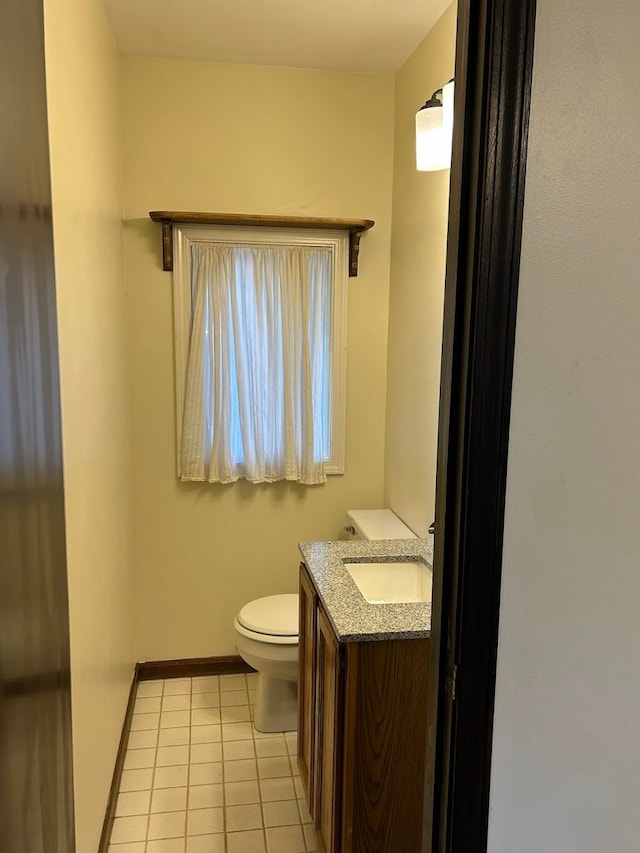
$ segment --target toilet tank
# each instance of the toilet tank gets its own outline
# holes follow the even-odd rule
[[[389,509],[377,509],[373,510],[351,510],[347,511],[348,525],[345,529],[351,538],[370,540],[395,539],[412,539],[418,537]]]

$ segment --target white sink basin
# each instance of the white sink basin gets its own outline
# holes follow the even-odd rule
[[[431,602],[432,571],[424,562],[374,562],[352,563],[343,560],[346,569],[367,602],[374,604]]]

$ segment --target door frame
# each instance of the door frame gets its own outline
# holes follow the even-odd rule
[[[459,0],[456,51],[455,131],[453,148],[445,293],[438,444],[431,672],[439,673],[430,694],[430,751],[425,798],[429,804],[423,850],[435,853],[479,853],[487,849],[488,817],[509,429],[533,56],[536,0]]]

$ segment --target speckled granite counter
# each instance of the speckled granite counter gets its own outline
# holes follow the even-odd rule
[[[431,602],[375,604],[366,601],[345,567],[343,560],[353,563],[373,561],[389,562],[412,560],[425,562],[430,569],[433,564],[433,539],[413,539],[370,541],[300,542],[299,549],[339,641],[346,642],[429,637],[431,628]]]

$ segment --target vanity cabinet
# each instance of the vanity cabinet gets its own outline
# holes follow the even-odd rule
[[[340,643],[303,562],[300,568],[300,632],[298,760],[303,784],[306,791],[320,853],[420,853],[422,846],[422,825],[427,725],[427,687],[429,639],[384,639]]]

